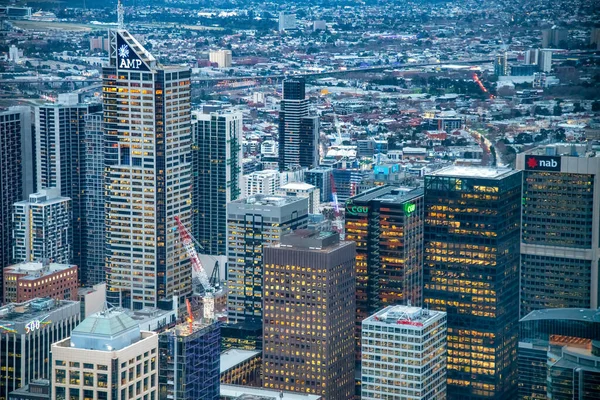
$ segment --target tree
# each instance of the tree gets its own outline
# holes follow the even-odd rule
[[[561,116],[562,114],[562,108],[558,104],[554,107],[553,114],[555,116]]]
[[[596,112],[599,111],[600,111],[600,101],[597,100],[592,103],[592,111]]]

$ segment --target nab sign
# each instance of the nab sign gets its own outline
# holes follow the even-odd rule
[[[525,170],[536,171],[552,171],[561,172],[561,156],[547,156],[525,155]]]
[[[118,69],[123,69],[143,71],[148,71],[147,67],[135,52],[130,47],[128,43],[119,35],[117,35],[117,65]]]

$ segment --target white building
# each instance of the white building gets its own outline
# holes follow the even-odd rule
[[[447,317],[445,312],[431,311],[415,307],[399,305],[388,307],[362,321],[362,387],[361,400],[380,399],[420,400],[431,399],[442,400],[446,398]]]
[[[309,214],[315,214],[319,213],[320,197],[320,190],[316,187],[310,184],[302,182],[290,182],[280,187],[280,188],[277,192],[277,194],[285,196],[294,197],[301,197],[308,198],[309,203],[308,208]]]
[[[271,157],[275,158],[278,157],[278,145],[277,141],[273,140],[266,140],[261,143],[260,152],[262,156],[267,157]]]
[[[232,65],[232,50],[216,50],[209,52],[209,62],[218,64],[218,68],[230,68]]]
[[[110,309],[89,316],[73,330],[70,337],[52,344],[52,399],[62,399],[73,398],[73,392],[82,394],[81,398],[114,400],[127,399],[133,400],[158,399],[158,336],[156,332],[140,331],[139,324],[122,311]]]
[[[11,45],[9,49],[9,61],[15,63],[15,64],[19,62],[20,58],[19,54],[19,50],[15,45]]]
[[[71,262],[72,254],[70,229],[71,207],[71,200],[65,197],[61,197],[58,189],[52,188],[29,195],[29,199],[15,203],[13,209],[13,257],[15,262],[25,262],[40,261],[44,259],[48,259],[55,263],[66,264]]]
[[[546,49],[544,49],[540,51],[539,56],[539,68],[541,72],[550,72],[552,68],[552,50]]]
[[[314,31],[323,30],[323,31],[326,30],[327,26],[326,25],[326,21],[322,20],[315,20],[313,23],[313,29]]]
[[[279,21],[278,19],[279,27],[279,31],[281,32],[289,30],[293,30],[297,28],[296,23],[296,14],[291,13],[283,11],[279,13]]]
[[[256,194],[273,195],[278,191],[281,185],[281,178],[280,173],[276,170],[266,170],[262,171],[256,171],[244,176],[244,197],[249,197]]]

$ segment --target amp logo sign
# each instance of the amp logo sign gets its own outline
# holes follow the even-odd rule
[[[545,171],[553,171],[560,172],[561,168],[561,157],[557,156],[546,156],[527,155],[525,158],[525,170],[529,170],[538,171],[536,170]]]
[[[133,49],[129,45],[121,36],[117,34],[117,67],[120,69],[136,70],[145,71],[149,70]]]

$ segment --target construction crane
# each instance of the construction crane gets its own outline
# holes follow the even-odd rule
[[[181,237],[182,243],[192,264],[192,283],[194,288],[198,286],[198,284],[202,287],[204,292],[203,301],[203,318],[214,319],[214,297],[215,289],[211,284],[194,246],[197,242],[185,227],[179,217],[175,216],[175,220]]]
[[[189,299],[186,299],[186,305],[188,314],[187,321],[189,325],[189,331],[192,332],[193,330],[193,326],[194,318],[192,310],[192,307],[190,302]]]
[[[334,213],[335,217],[332,225],[335,231],[339,233],[343,237],[343,223],[339,206],[337,192],[333,175],[332,173],[330,176],[332,195],[334,206]]]

